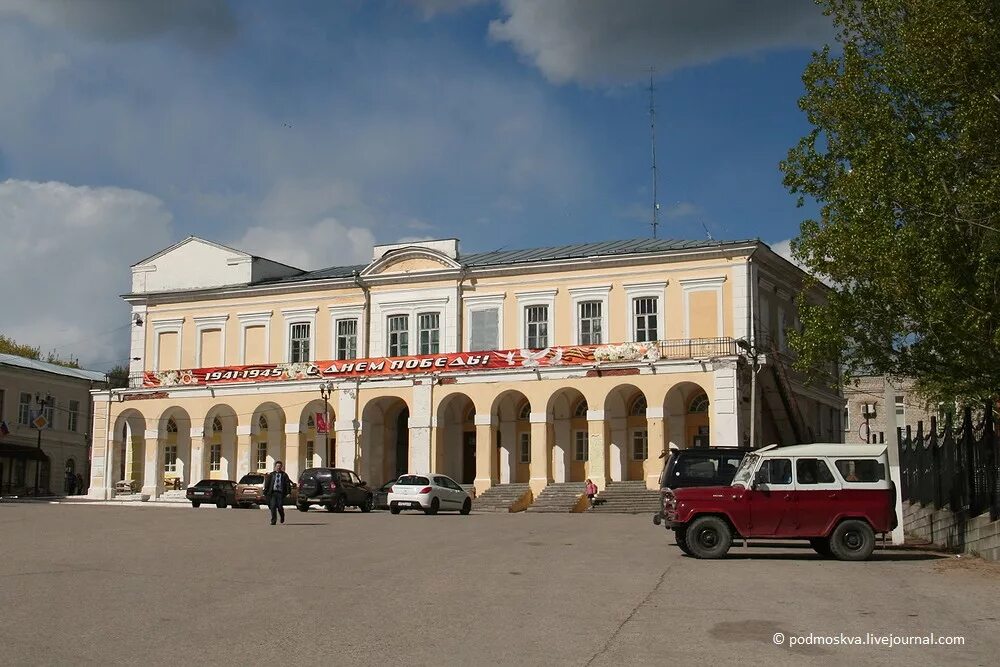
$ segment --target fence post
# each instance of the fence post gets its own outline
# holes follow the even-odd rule
[[[935,509],[941,509],[943,504],[942,497],[942,482],[941,454],[938,444],[938,438],[936,417],[931,415],[930,422],[930,431],[929,435],[931,455],[931,462],[933,478],[933,501]]]
[[[964,411],[963,438],[963,450],[965,457],[966,472],[965,477],[965,483],[967,491],[966,502],[962,504],[968,509],[969,518],[977,514],[976,503],[975,475],[976,471],[975,460],[975,446],[971,407],[967,406]]]
[[[904,521],[902,500],[903,496],[903,488],[906,483],[901,463],[908,454],[902,451],[901,432],[897,427],[897,437],[894,444],[890,442],[887,446],[888,470],[888,478],[893,484],[895,496],[894,508],[896,515],[896,525],[891,534],[891,540],[894,545],[902,545],[904,541]],[[884,432],[881,439],[884,443]]]
[[[998,477],[1000,471],[997,448],[996,427],[994,411],[995,402],[991,400],[986,402],[984,416],[983,448],[982,449],[984,461],[986,468],[987,500],[989,507],[991,521],[996,521],[1000,516],[1000,481]]]
[[[899,454],[900,468],[900,477],[901,495],[902,499],[909,500],[910,480],[909,482],[910,455],[908,449],[903,439],[903,428],[897,426],[896,431],[897,436],[896,441]]]

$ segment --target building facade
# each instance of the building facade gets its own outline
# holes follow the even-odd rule
[[[37,481],[40,494],[64,493],[66,473],[81,475],[85,483],[90,480],[89,451],[93,409],[91,390],[105,386],[105,375],[99,372],[70,368],[7,354],[0,354],[0,438],[0,495],[17,495],[34,494]],[[43,419],[40,429],[34,422],[40,415]]]
[[[132,383],[128,389],[96,394],[92,496],[107,497],[119,480],[129,480],[151,498],[207,477],[233,479],[283,460],[292,476],[307,467],[330,465],[354,469],[372,486],[406,472],[440,472],[481,491],[499,483],[527,482],[536,494],[548,484],[592,478],[600,487],[613,480],[643,480],[654,487],[662,467],[661,453],[671,447],[749,444],[752,431],[756,442],[816,438],[831,431],[839,440],[842,400],[838,392],[813,386],[786,368],[784,331],[796,323],[794,298],[802,289],[803,273],[760,242],[623,241],[463,255],[455,239],[376,246],[370,263],[308,272],[192,237],[132,266],[132,291],[123,297],[132,306]],[[755,378],[739,340],[756,349],[760,368]],[[760,328],[775,335],[769,349],[757,344]]]
[[[914,388],[914,381],[906,379],[894,381],[882,376],[860,376],[847,383],[844,388],[846,403],[843,420],[845,432],[844,441],[850,443],[883,442],[896,443],[897,428],[905,428],[908,424],[915,431],[918,423],[923,422],[925,429],[929,428],[931,416],[937,416],[937,410],[918,395]]]

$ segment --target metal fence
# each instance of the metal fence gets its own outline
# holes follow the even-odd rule
[[[660,358],[672,360],[705,359],[734,356],[738,354],[737,344],[733,338],[721,337],[719,338],[678,339],[658,341]]]
[[[910,426],[898,429],[902,490],[902,498],[926,506],[931,505],[937,509],[948,508],[955,512],[962,511],[970,518],[990,511],[992,521],[1000,518],[1000,456],[996,418],[993,404],[987,402],[980,417],[973,418],[973,409],[966,407],[960,425],[955,425],[952,415],[946,416],[943,428],[939,429],[936,417],[931,419],[929,428],[925,433],[923,422],[918,422],[915,434]]]

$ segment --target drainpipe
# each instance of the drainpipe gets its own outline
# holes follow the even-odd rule
[[[457,296],[456,334],[457,338],[455,351],[457,352],[465,348],[470,342],[464,340],[464,314],[464,305],[462,295],[463,284],[467,277],[469,272],[469,267],[465,264],[461,264],[458,283]],[[463,344],[457,344],[460,339]]]
[[[371,305],[370,288],[361,278],[359,272],[355,270],[352,277],[355,284],[362,290],[364,297],[363,316],[364,314],[364,326],[362,346],[358,356],[366,359],[369,355],[369,346],[371,315]]]
[[[753,262],[753,256],[756,251],[756,248],[747,259],[748,303],[748,326],[747,333],[753,353],[751,364],[751,395],[750,418],[750,449],[756,448],[756,417],[757,385],[756,380],[758,369],[758,352],[756,344],[755,307],[755,299],[757,282],[755,278],[756,267]]]
[[[108,395],[106,417],[106,430],[104,472],[105,494],[105,499],[111,499],[113,492],[113,486],[110,479],[113,455],[113,444],[111,441],[111,424],[110,419],[111,413],[110,409],[112,398],[112,390],[109,376],[105,373],[105,380],[107,384],[108,391]]]

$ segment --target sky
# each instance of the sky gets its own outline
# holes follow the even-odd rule
[[[813,50],[832,40],[831,24],[809,0],[372,0],[171,0],[0,0],[0,332],[102,371],[128,359],[129,310],[119,296],[129,290],[130,265],[192,234],[305,269],[369,261],[373,243],[458,237],[463,253],[650,236],[652,198],[649,86],[653,67],[661,238],[762,239],[783,252],[810,211],[783,188],[778,163],[810,126],[797,106],[803,70]]]

